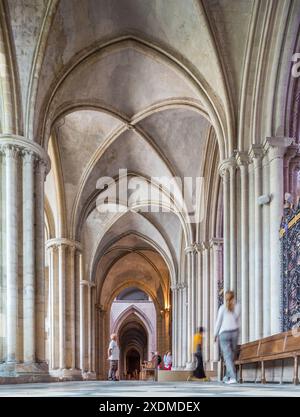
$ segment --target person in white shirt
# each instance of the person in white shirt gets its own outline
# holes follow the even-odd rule
[[[109,380],[117,381],[117,376],[119,356],[119,349],[117,341],[117,337],[116,333],[111,335],[111,340],[109,344],[108,353],[108,358],[110,362],[110,365],[108,377]]]
[[[226,367],[226,374],[224,378],[224,383],[232,384],[237,383],[234,361],[238,338],[240,323],[240,306],[235,303],[234,292],[228,290],[225,294],[225,303],[219,309],[215,329],[215,342],[219,338],[221,348]]]

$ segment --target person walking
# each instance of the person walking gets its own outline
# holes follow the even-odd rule
[[[117,341],[117,336],[114,332],[111,336],[111,340],[109,344],[108,353],[108,358],[110,362],[110,365],[108,377],[109,380],[117,381],[118,380],[117,376],[119,357],[119,349]]]
[[[193,373],[193,377],[200,379],[205,379],[206,375],[204,370],[203,361],[202,349],[203,339],[204,328],[203,327],[199,327],[197,332],[195,333],[193,343],[193,352],[195,356],[196,360],[196,367]]]
[[[233,384],[237,383],[234,361],[237,346],[240,323],[240,306],[235,301],[234,291],[226,291],[225,296],[225,303],[219,307],[215,328],[215,341],[219,340],[221,349],[225,363],[226,369],[226,374],[222,382],[229,384]]]

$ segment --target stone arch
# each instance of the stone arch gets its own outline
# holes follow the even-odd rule
[[[53,111],[50,111],[51,102],[59,86],[74,69],[83,62],[96,53],[106,53],[106,50],[120,49],[126,45],[130,44],[139,49],[144,53],[152,54],[180,72],[185,77],[196,87],[199,93],[200,97],[204,100],[207,112],[212,123],[216,131],[222,157],[231,154],[232,146],[229,138],[232,137],[224,132],[231,130],[230,124],[228,127],[218,112],[218,106],[210,96],[209,89],[201,79],[200,74],[196,75],[186,66],[170,53],[155,45],[140,38],[131,36],[126,36],[92,47],[89,51],[85,50],[80,53],[74,58],[74,62],[70,62],[63,70],[53,86],[52,85],[42,107],[43,111],[39,113],[45,115],[43,119],[38,121],[37,136],[42,138],[43,146],[46,146],[53,121]],[[52,115],[49,121],[49,114]]]

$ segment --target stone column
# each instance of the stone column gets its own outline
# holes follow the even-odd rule
[[[3,253],[4,258],[3,274],[6,278],[6,311],[2,318],[6,331],[6,352],[0,367],[0,377],[4,378],[5,382],[17,382],[20,377],[23,381],[40,380],[49,380],[48,369],[45,360],[45,315],[43,314],[45,302],[44,256],[40,252],[45,249],[43,245],[44,231],[44,183],[46,175],[50,168],[50,162],[46,153],[39,145],[20,136],[12,135],[0,135],[0,151],[5,168],[2,193],[2,197],[5,210],[5,216],[1,216],[0,230],[5,233],[5,243],[6,249]],[[38,244],[42,249],[37,250]]]
[[[270,248],[270,208],[269,203],[263,205],[262,209],[263,225],[262,223],[263,251],[263,315],[263,337],[266,337],[270,335],[270,320],[271,322],[270,313],[270,258],[269,254]],[[269,165],[268,155],[265,152],[262,162],[263,184],[263,195],[269,195],[270,184]]]
[[[76,262],[75,264],[76,252],[76,246],[72,245],[70,248],[70,306],[70,351],[71,355],[70,362],[71,369],[75,369],[76,367],[76,328],[76,291],[75,284],[76,286],[75,274]]]
[[[193,336],[195,332],[195,306],[196,308],[195,299],[196,294],[195,289],[195,282],[196,284],[195,275],[195,255],[194,246],[190,246],[185,249],[186,259],[187,280],[188,284],[188,290],[187,321],[188,340],[187,341],[187,366],[186,364],[187,369],[191,369],[193,366],[193,352],[192,346],[193,340]]]
[[[36,203],[35,224],[35,253],[36,275],[36,299],[35,301],[36,305],[35,309],[36,313],[36,332],[37,336],[36,341],[36,353],[38,362],[45,362],[46,358],[45,357],[46,352],[45,349],[45,320],[46,316],[45,311],[45,216],[44,209],[45,205],[44,200],[44,186],[46,178],[46,164],[44,160],[38,159],[36,163],[36,177],[37,179],[35,187],[35,199]]]
[[[202,251],[201,244],[195,244],[194,246],[195,250],[196,264],[196,314],[196,328],[197,328],[203,324],[202,306],[203,283],[202,274]]]
[[[177,370],[180,362],[179,357],[180,333],[179,329],[181,322],[178,309],[178,298],[179,286],[180,285],[176,284],[171,286],[172,296],[172,355],[173,361],[172,368],[173,370]]]
[[[215,326],[218,310],[218,281],[221,273],[220,268],[220,259],[222,255],[222,250],[223,240],[218,238],[214,238],[210,240],[210,256],[211,260],[210,281],[210,326],[209,330],[210,336],[210,359],[212,366],[212,370],[217,368],[215,366],[217,361],[219,360],[219,355],[218,344],[214,342],[214,336]]]
[[[203,241],[201,245],[202,247],[203,271],[203,302],[202,300],[203,306],[203,325],[206,330],[204,342],[204,347],[203,351],[204,361],[208,362],[210,358],[210,337],[209,333],[210,325],[210,301],[211,303],[210,294],[210,259],[209,246]]]
[[[85,377],[85,379],[87,379],[92,380],[96,378],[95,371],[94,367],[93,366],[94,361],[93,360],[93,336],[94,332],[93,323],[93,311],[95,307],[93,304],[93,300],[94,298],[92,293],[95,288],[95,284],[92,282],[88,281],[87,290],[87,304],[88,318],[87,316],[88,322],[88,371]]]
[[[35,222],[34,199],[34,167],[35,157],[33,152],[25,150],[23,154],[23,218],[27,220],[23,223],[23,251],[24,255],[23,260],[23,318],[24,328],[27,330],[24,334],[24,338],[23,342],[24,346],[24,362],[33,362],[35,358],[35,322],[36,318],[35,303],[35,265],[34,261],[35,257],[34,226]]]
[[[236,156],[238,166],[240,170],[241,186],[241,228],[240,232],[241,252],[241,335],[242,343],[247,343],[249,336],[249,227],[248,204],[248,195],[249,191],[248,182],[248,164],[249,160],[247,154],[239,152]]]
[[[6,238],[7,264],[7,324],[6,328],[7,340],[7,363],[15,363],[19,361],[18,352],[18,270],[19,266],[18,245],[19,234],[18,201],[18,163],[20,148],[12,145],[7,145],[4,149],[6,161]]]
[[[237,225],[236,214],[237,216],[236,209],[236,162],[234,158],[231,158],[230,163],[229,169],[230,177],[230,287],[233,291],[237,292]]]
[[[248,169],[249,187],[248,203],[249,217],[249,256],[248,254],[249,262],[249,325],[249,341],[255,340],[255,287],[254,283],[255,267],[255,232],[254,228],[255,216],[255,203],[254,180],[254,165],[252,161],[249,161]]]
[[[83,280],[83,270],[82,255],[80,255],[80,270],[81,274],[80,285],[80,367],[83,373],[87,372],[86,360],[85,362],[86,352],[86,318],[85,311],[87,294],[86,294],[88,286],[88,281]]]
[[[223,228],[224,248],[223,253],[224,277],[224,292],[230,289],[230,228],[230,196],[229,179],[228,160],[226,160],[219,166],[219,171],[223,181]]]
[[[187,284],[182,282],[180,283],[179,284],[179,293],[181,312],[181,324],[180,328],[181,348],[181,364],[180,364],[182,368],[185,368],[188,360],[188,338],[187,340],[188,334],[188,325],[187,327],[188,319],[188,291]]]
[[[254,223],[255,245],[254,254],[255,252],[254,275],[254,286],[255,290],[254,305],[254,317],[255,339],[261,339],[263,332],[263,279],[262,275],[263,269],[263,252],[262,219],[262,206],[259,204],[258,199],[262,194],[262,156],[263,154],[261,145],[252,145],[249,154],[249,156],[253,162],[254,174]]]
[[[53,311],[50,317],[52,332],[58,339],[58,343],[51,339],[51,355],[53,358],[53,368],[50,370],[52,375],[63,380],[74,380],[81,379],[81,370],[76,368],[76,309],[80,307],[76,304],[76,286],[75,273],[76,263],[75,261],[77,253],[81,254],[82,249],[79,242],[65,238],[54,238],[47,241],[47,249],[52,253],[57,252],[57,256],[53,258],[53,264],[50,263],[51,268],[50,273],[50,287],[49,291],[51,292],[54,304]]]
[[[55,369],[55,341],[56,337],[55,332],[55,310],[56,306],[55,293],[55,273],[54,269],[55,261],[55,255],[56,247],[52,245],[49,249],[49,260],[50,258],[49,267],[49,310],[50,308],[49,317],[49,329],[50,327],[49,336],[49,364],[51,369]]]
[[[223,189],[224,231],[223,235],[224,239],[224,293],[230,289],[236,292],[237,284],[237,234],[236,211],[236,162],[234,157],[225,160],[220,164],[219,171],[223,179]]]
[[[270,212],[270,271],[271,313],[271,335],[281,331],[281,316],[280,305],[281,283],[281,258],[279,234],[280,223],[283,212],[284,189],[283,174],[283,158],[287,147],[291,145],[293,140],[291,138],[279,137],[274,137],[270,138],[267,138],[264,147],[269,156],[270,178],[270,191],[271,195]]]
[[[59,244],[58,247],[59,276],[59,303],[58,307],[59,313],[59,359],[60,357],[59,364],[59,368],[64,371],[66,367],[65,360],[66,353],[65,328],[66,313],[65,308],[65,292],[66,272],[65,259],[66,253],[66,249],[63,244]]]

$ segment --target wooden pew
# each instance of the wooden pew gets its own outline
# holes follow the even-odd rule
[[[242,373],[244,364],[255,363],[260,363],[261,367],[261,383],[266,383],[265,372],[265,362],[281,359],[292,358],[294,359],[294,365],[293,384],[299,384],[298,371],[298,359],[300,355],[300,328],[298,334],[296,334],[291,331],[281,333],[255,341],[244,344],[239,346],[238,356],[235,362],[239,370],[239,382],[243,383]]]

